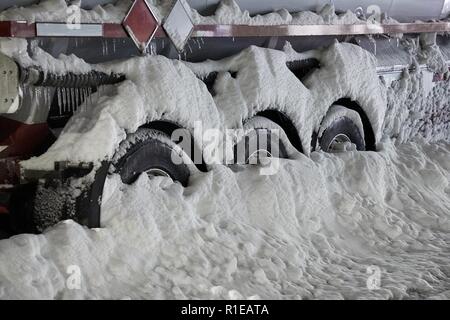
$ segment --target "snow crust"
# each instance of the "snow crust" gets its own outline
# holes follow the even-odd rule
[[[359,24],[372,23],[376,22],[375,17],[368,21],[360,20],[354,13],[349,10],[341,14],[336,15],[334,5],[330,4],[326,4],[323,8],[316,13],[311,11],[303,11],[295,13],[291,13],[285,9],[262,15],[250,16],[249,11],[242,11],[238,4],[233,0],[222,0],[218,6],[214,15],[210,16],[202,16],[195,10],[191,8],[191,15],[192,19],[195,24],[225,24],[258,25],[284,25],[288,24],[311,25],[334,24]]]
[[[423,74],[419,73],[411,73],[406,70],[400,80],[394,82],[388,90],[388,109],[386,113],[385,125],[383,130],[385,135],[393,138],[398,144],[419,138],[423,138],[430,142],[443,140],[450,141],[450,80],[436,82],[433,88],[428,93],[427,86],[424,82]]]
[[[412,298],[448,299],[450,295],[450,239],[449,235],[450,185],[450,146],[447,142],[430,144],[423,141],[395,147],[391,142],[382,143],[380,152],[352,152],[341,154],[314,152],[310,158],[303,156],[295,160],[282,160],[279,174],[262,177],[254,166],[235,172],[222,165],[215,166],[211,172],[194,176],[186,189],[163,178],[149,179],[144,174],[133,186],[122,185],[118,176],[109,177],[104,197],[102,229],[90,230],[70,221],[63,222],[40,235],[20,235],[0,242],[0,298],[44,298],[53,299],[110,298],[117,299],[140,298],[154,299],[175,298],[273,299]],[[81,273],[81,289],[69,289],[67,285],[73,266],[79,266]],[[371,290],[367,286],[370,270],[380,270],[380,288]]]
[[[90,66],[74,56],[55,59],[35,47],[34,56],[28,56],[26,41],[1,40],[0,49],[26,65],[39,65],[46,71],[84,73],[93,69],[127,74],[128,80],[118,85],[101,88],[85,111],[74,116],[56,143],[42,156],[22,163],[27,168],[51,169],[55,160],[92,161],[98,164],[100,160],[112,158],[122,140],[146,122],[163,119],[175,121],[189,129],[201,118],[205,128],[238,128],[257,124],[247,120],[263,110],[275,107],[288,115],[298,127],[307,156],[297,153],[295,159],[281,161],[280,171],[274,175],[261,175],[258,167],[228,167],[213,164],[209,173],[194,173],[187,188],[162,177],[150,179],[143,174],[134,185],[123,185],[116,174],[108,178],[104,193],[102,229],[89,230],[69,220],[60,223],[40,235],[20,235],[0,242],[0,299],[17,298],[79,299],[84,298],[177,298],[272,299],[413,298],[450,299],[450,150],[449,81],[438,82],[429,92],[425,87],[422,73],[405,71],[403,77],[387,89],[377,77],[375,57],[357,46],[335,43],[332,47],[298,54],[288,44],[283,52],[253,47],[225,60],[191,64],[155,56],[134,58],[119,63]],[[318,129],[330,106],[341,97],[351,98],[363,105],[376,134],[379,152],[349,152],[341,154],[308,153],[312,132]],[[300,82],[287,68],[286,62],[315,57],[322,67]],[[199,79],[214,71],[218,72],[214,98]],[[283,23],[289,19],[285,11],[245,22],[257,24],[266,19]],[[74,265],[81,271],[80,289],[71,288],[68,284]],[[436,62],[433,67],[440,68],[439,51],[414,52]],[[371,270],[380,270],[380,283],[376,288],[370,287]],[[227,8],[215,18],[236,19],[237,15],[227,15]],[[40,17],[18,9],[27,20]],[[340,115],[339,110],[328,115],[330,119]],[[318,16],[311,16],[311,23],[317,23]],[[87,19],[102,19],[92,14]]]
[[[285,9],[262,15],[250,16],[249,11],[242,11],[234,0],[222,0],[219,4],[214,15],[210,16],[202,16],[194,9],[190,8],[190,16],[194,24],[234,24],[257,25],[273,25],[296,24],[302,25],[343,24],[390,23],[397,23],[394,19],[379,15],[373,15],[364,20],[357,17],[357,15],[349,10],[337,15],[333,4],[326,4],[318,12],[306,11],[291,13]],[[0,13],[0,21],[13,20],[20,20],[30,22],[64,22],[75,23],[75,13],[79,15],[76,18],[78,22],[87,23],[100,23],[104,22],[121,23],[132,4],[132,0],[118,0],[115,4],[99,5],[90,10],[80,9],[80,0],[75,0],[68,2],[64,0],[44,0],[34,5],[23,7],[12,7]],[[155,0],[147,0],[157,18],[163,20],[169,13],[174,3],[170,0],[161,1]],[[190,5],[184,1],[186,8]]]
[[[320,125],[330,106],[340,98],[346,97],[358,102],[365,110],[372,124],[378,142],[381,137],[381,131],[384,119],[386,92],[376,73],[376,60],[370,53],[354,45],[337,42],[331,46],[316,52],[322,67],[301,81],[288,69],[287,62],[295,60],[304,55],[296,53],[289,45],[284,51],[261,48],[253,46],[232,57],[219,61],[208,61],[194,64],[171,60],[161,56],[152,56],[133,58],[125,61],[93,66],[96,70],[126,74],[128,80],[111,88],[83,112],[72,117],[57,142],[43,155],[23,162],[23,166],[28,168],[51,169],[55,160],[84,161],[98,163],[102,160],[111,158],[126,134],[134,132],[143,124],[156,120],[167,120],[175,122],[192,131],[195,139],[202,147],[202,131],[194,129],[196,121],[202,121],[203,131],[212,128],[218,129],[241,128],[244,121],[267,109],[277,109],[286,114],[298,128],[304,152],[309,155],[312,134]],[[219,72],[214,86],[215,96],[211,95],[200,78],[212,72]],[[50,62],[52,58],[47,56],[50,60],[46,65],[64,65]],[[232,77],[230,72],[237,72],[236,78]],[[73,146],[68,150],[67,145]]]
[[[37,22],[66,22],[73,23],[77,22],[82,23],[100,23],[105,22],[118,23],[122,22],[132,3],[132,0],[120,0],[114,4],[109,4],[102,6],[98,5],[91,10],[80,9],[80,0],[68,3],[64,0],[44,0],[34,5],[23,7],[13,7],[0,12],[0,21],[17,20],[27,21],[28,23]]]

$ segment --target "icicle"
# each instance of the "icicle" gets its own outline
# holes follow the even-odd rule
[[[73,107],[72,102],[72,100],[71,89],[69,88],[66,89],[67,97],[68,107],[68,111],[71,112]]]
[[[88,106],[90,110],[92,103],[92,88],[89,87],[88,90],[88,98],[89,102]]]
[[[57,98],[59,109],[59,115],[62,115],[62,103],[61,92],[61,88],[58,88],[56,89],[57,93]]]
[[[47,106],[48,105],[47,96],[47,88],[45,87],[42,89],[43,93],[44,106],[45,105]]]
[[[102,55],[105,56],[106,54],[105,55],[106,51],[106,42],[103,38],[102,40]]]
[[[49,107],[51,105],[53,101],[52,101],[54,97],[54,92],[52,92],[52,89],[51,91],[49,87],[47,90],[47,99]]]
[[[37,100],[41,100],[42,96],[42,89],[40,87],[36,87],[35,90],[35,95],[36,93],[35,98]]]
[[[75,108],[77,109],[80,104],[80,92],[79,88],[76,88],[74,89],[75,93]]]
[[[70,88],[71,102],[71,111],[74,112],[76,111],[76,106],[77,108],[75,101],[75,92],[74,88]]]
[[[112,41],[113,43],[113,52],[115,55],[116,51],[116,40],[114,37]]]
[[[66,101],[67,103],[66,94],[66,90],[63,86],[63,88],[61,88],[62,102],[62,106],[63,112],[66,112]]]

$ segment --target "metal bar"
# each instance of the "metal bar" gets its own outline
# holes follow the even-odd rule
[[[419,33],[442,32],[450,32],[450,22],[437,22],[435,23],[416,23],[384,24],[374,24],[334,25],[290,25],[268,26],[229,25],[196,25],[192,37],[259,37],[282,36],[312,36],[335,35],[363,35],[378,34]]]
[[[103,28],[102,24],[77,24],[55,23],[36,23],[36,35],[39,37],[103,37]]]
[[[29,24],[24,21],[0,21],[0,37],[17,37],[22,38],[35,37],[36,35],[35,23]]]
[[[426,23],[373,24],[335,25],[284,25],[270,26],[266,25],[262,26],[244,25],[196,25],[193,32],[192,37],[261,37],[284,36],[312,36],[335,35],[360,35],[393,34],[402,33],[406,34],[417,33],[450,32],[450,22],[430,22]],[[128,35],[122,25],[118,23],[92,24],[81,24],[81,31],[74,29],[73,31],[68,28],[66,24],[50,23],[34,23],[30,24],[20,21],[2,21],[0,24],[0,37],[11,37],[30,38],[38,36],[57,37],[57,36],[74,37],[91,36],[111,38],[126,38]],[[168,37],[162,28],[158,28],[155,38]],[[38,27],[39,31],[35,32]],[[44,31],[41,29],[45,27]]]

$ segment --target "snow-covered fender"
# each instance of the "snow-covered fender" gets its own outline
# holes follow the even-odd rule
[[[313,105],[311,117],[316,120],[305,124],[313,132],[318,132],[321,124],[328,112],[330,107],[337,102],[344,99],[356,105],[362,110],[363,126],[371,126],[375,144],[381,139],[382,131],[387,105],[386,87],[381,82],[376,71],[376,58],[369,52],[355,45],[337,42],[330,47],[324,50],[320,58],[320,68],[318,69],[308,77],[304,79],[303,83],[307,86],[313,98]],[[366,117],[368,123],[363,122]],[[364,128],[366,132],[368,128]]]
[[[202,132],[194,129],[196,122],[201,120],[204,129],[221,127],[221,118],[212,98],[205,85],[180,61],[168,59],[162,56],[148,56],[134,58],[119,62],[95,66],[96,70],[108,73],[112,72],[126,75],[127,80],[119,84],[104,89],[101,94],[96,96],[92,102],[92,108],[84,112],[74,115],[67,124],[57,141],[43,155],[21,162],[22,167],[29,169],[52,170],[55,161],[88,162],[98,164],[102,161],[107,161],[112,158],[121,141],[130,133],[136,132],[138,128],[155,121],[165,121],[175,123],[181,127],[189,130],[194,137],[194,141],[202,141]]]
[[[297,53],[289,46],[283,51],[269,49],[252,46],[237,55],[218,61],[209,61],[188,65],[198,76],[203,77],[212,72],[218,72],[214,86],[214,101],[222,116],[226,128],[242,128],[242,123],[266,110],[276,110],[288,117],[297,129],[305,155],[310,153],[312,136],[318,131],[321,123],[330,108],[336,101],[345,98],[357,104],[367,117],[375,137],[375,141],[379,141],[386,107],[386,92],[376,73],[376,61],[374,56],[360,47],[351,44],[335,42],[332,46],[314,52],[314,57],[320,62],[320,67],[301,81],[287,66],[288,62],[306,58],[309,54]]]

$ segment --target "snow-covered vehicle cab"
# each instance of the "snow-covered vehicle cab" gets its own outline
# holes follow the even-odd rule
[[[108,174],[119,174],[123,183],[133,183],[142,172],[152,176],[165,176],[187,187],[191,175],[207,171],[215,164],[267,166],[267,158],[309,156],[312,151],[336,152],[375,151],[386,127],[395,132],[395,119],[386,119],[386,110],[399,107],[392,97],[402,89],[390,87],[406,72],[421,70],[421,85],[433,90],[437,80],[443,80],[448,70],[449,47],[447,38],[440,38],[437,46],[435,35],[402,39],[416,52],[407,52],[397,36],[373,40],[371,33],[383,33],[384,27],[395,33],[411,33],[406,24],[359,18],[350,11],[338,15],[330,5],[317,14],[308,12],[292,15],[286,10],[252,18],[231,0],[220,4],[215,16],[203,17],[184,1],[176,1],[169,6],[155,7],[149,1],[137,0],[84,9],[61,1],[53,14],[45,15],[46,1],[33,7],[9,9],[0,14],[0,34],[7,38],[0,40],[0,95],[3,103],[0,108],[0,215],[6,235],[23,232],[39,232],[63,219],[73,219],[90,227],[100,227],[103,187]],[[78,28],[71,29],[62,15],[73,10],[82,10]],[[422,25],[425,31],[449,31],[448,22]],[[305,41],[304,35],[310,35],[314,25],[317,35]]]

